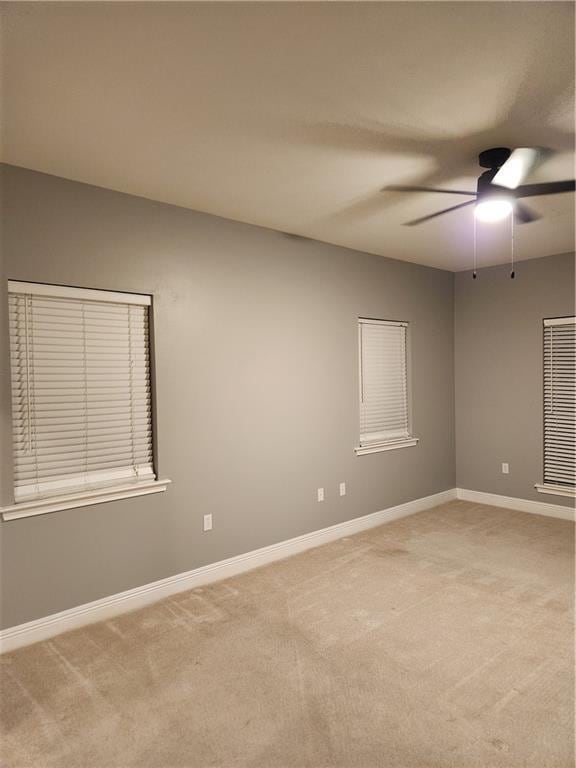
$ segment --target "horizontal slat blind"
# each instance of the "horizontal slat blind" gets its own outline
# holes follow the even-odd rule
[[[407,345],[406,340],[407,328],[405,323],[398,323],[360,319],[359,323],[360,345],[360,445],[367,445],[409,437],[409,425],[407,387]]]
[[[142,304],[106,300],[106,292],[100,292],[104,300],[85,299],[78,288],[78,298],[73,298],[74,289],[66,288],[66,296],[59,296],[57,286],[51,296],[44,291],[35,294],[32,284],[29,293],[10,290],[9,304],[13,428],[15,502],[92,488],[153,479],[148,307]]]
[[[556,320],[546,320],[544,326],[544,482],[557,485],[564,485],[572,487],[576,486],[576,377],[575,373],[576,357],[576,322],[574,318],[560,318]]]

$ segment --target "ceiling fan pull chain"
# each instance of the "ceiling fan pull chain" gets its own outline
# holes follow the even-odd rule
[[[511,267],[510,278],[513,279],[515,278],[514,261],[514,215],[510,215],[511,225]]]
[[[477,227],[476,218],[473,210],[473,272],[473,279],[477,278]]]

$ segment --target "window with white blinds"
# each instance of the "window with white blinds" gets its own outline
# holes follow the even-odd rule
[[[150,361],[149,342],[149,296],[69,288],[11,281],[9,285],[9,317],[12,395],[15,502],[153,480]]]
[[[404,322],[394,322],[359,318],[360,381],[360,447],[386,443],[402,443],[410,438],[410,424],[407,352],[408,342],[408,324]]]
[[[576,317],[549,319],[544,321],[544,483],[571,488],[576,486],[576,378],[575,372],[576,358]]]

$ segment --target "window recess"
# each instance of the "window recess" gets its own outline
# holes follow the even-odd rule
[[[408,353],[408,323],[359,318],[360,440],[355,450],[358,455],[416,445],[419,440],[412,435],[411,426]]]
[[[167,481],[158,483],[154,469],[152,430],[152,400],[149,328],[150,296],[71,288],[9,281],[9,321],[12,403],[14,485],[14,507],[2,509],[4,519],[21,516],[25,507],[31,515],[58,508],[58,499],[68,507],[84,505],[91,496],[102,501],[112,499],[116,488],[120,498],[164,489]]]
[[[554,495],[575,496],[576,478],[576,319],[572,317],[544,319],[544,383],[544,460],[543,483],[536,485],[537,491]]]

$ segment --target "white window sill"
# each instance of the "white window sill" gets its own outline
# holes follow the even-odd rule
[[[535,484],[535,488],[539,493],[562,496],[573,498],[576,498],[576,488],[572,488],[563,486],[548,484]]]
[[[166,479],[162,480],[152,480],[144,482],[104,487],[67,495],[49,497],[20,502],[10,506],[0,508],[0,513],[4,521],[44,514],[67,509],[85,506],[165,491],[171,480]]]
[[[354,448],[356,455],[360,456],[363,455],[409,447],[417,445],[420,439],[411,437],[403,439],[371,444],[362,446],[358,446]]]

